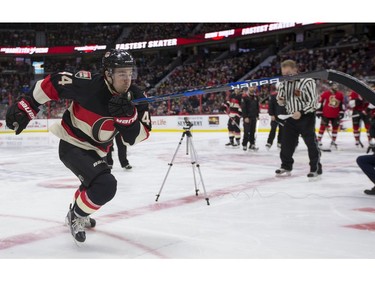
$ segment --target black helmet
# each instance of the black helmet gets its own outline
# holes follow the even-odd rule
[[[112,49],[105,53],[105,54],[102,60],[102,65],[104,69],[104,70],[116,68],[127,67],[133,67],[135,66],[135,62],[133,57],[127,51],[123,50]]]

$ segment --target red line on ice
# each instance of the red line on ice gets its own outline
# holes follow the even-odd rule
[[[162,203],[160,202],[137,208],[98,217],[100,224],[110,223],[125,219],[132,218],[153,212],[160,211],[185,205],[197,202],[202,204],[206,204],[206,202],[201,195],[197,196],[194,195],[168,201]],[[63,233],[68,234],[69,232],[68,227],[61,225],[41,229],[31,232],[0,239],[0,250],[8,249],[12,247],[52,238]],[[227,187],[224,189],[214,191],[209,194],[209,198],[213,198],[218,197],[232,193],[242,191],[260,186],[265,182],[270,183],[281,180],[277,178],[266,178],[248,183],[238,185],[231,188]],[[129,242],[130,241],[122,237],[122,240],[130,243],[144,249],[153,254],[160,257],[163,257],[163,255],[145,246],[141,246],[139,243]],[[34,220],[43,220],[43,219],[22,216],[6,215],[0,214],[1,217],[9,217]],[[62,224],[59,222],[48,220],[44,220],[45,221]],[[110,236],[120,239],[119,236],[113,235]]]

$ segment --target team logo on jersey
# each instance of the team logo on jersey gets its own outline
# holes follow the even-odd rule
[[[91,80],[91,72],[87,71],[80,71],[76,73],[75,76],[77,78]]]
[[[327,104],[331,107],[336,108],[339,106],[339,100],[334,96],[330,96],[329,99],[329,104]]]

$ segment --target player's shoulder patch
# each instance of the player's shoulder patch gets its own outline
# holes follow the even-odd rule
[[[92,78],[91,72],[82,70],[78,72],[75,75],[76,78],[83,79],[91,80]]]

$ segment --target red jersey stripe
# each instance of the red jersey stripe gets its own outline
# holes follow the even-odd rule
[[[102,116],[95,113],[86,109],[76,102],[73,102],[73,113],[74,117],[82,121],[83,121],[91,126],[99,119],[102,117]]]
[[[57,91],[53,85],[50,78],[52,77],[49,74],[43,81],[41,84],[41,87],[44,93],[52,100],[59,100],[59,96]]]
[[[98,210],[101,206],[95,204],[89,199],[87,195],[86,190],[85,190],[81,192],[80,197],[83,203],[89,208],[94,210]]]

